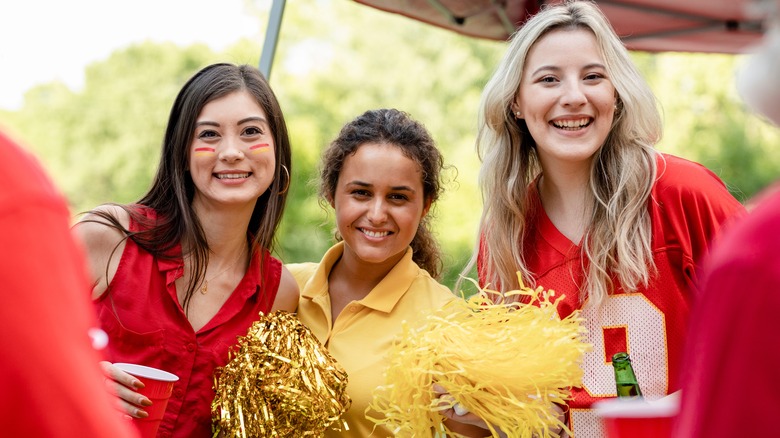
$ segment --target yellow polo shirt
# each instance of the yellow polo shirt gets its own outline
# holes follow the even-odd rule
[[[383,427],[374,428],[375,424],[364,416],[372,397],[372,393],[375,388],[384,384],[383,372],[386,365],[385,356],[392,344],[393,338],[399,334],[404,320],[411,322],[421,318],[425,310],[438,309],[448,302],[458,298],[412,261],[412,249],[408,248],[404,257],[365,298],[348,304],[335,321],[331,321],[331,310],[328,289],[328,277],[332,267],[343,253],[343,241],[328,250],[320,263],[306,263],[286,265],[297,281],[301,291],[298,310],[298,317],[326,347],[330,353],[345,369],[348,375],[347,391],[352,400],[352,405],[342,418],[348,423],[349,431],[327,431],[325,437],[393,437],[392,433]]]

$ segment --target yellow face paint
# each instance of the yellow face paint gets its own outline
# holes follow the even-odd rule
[[[197,156],[202,156],[211,155],[215,153],[215,148],[205,147],[194,148],[194,155]]]
[[[260,143],[262,144],[257,144],[249,147],[250,152],[255,153],[262,153],[269,152],[271,149],[269,144],[267,143]]]

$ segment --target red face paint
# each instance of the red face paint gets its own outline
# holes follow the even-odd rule
[[[214,148],[206,147],[199,147],[201,148],[196,148],[195,147],[194,152],[196,156],[199,156],[216,153]]]
[[[257,144],[249,147],[249,150],[253,152],[254,153],[261,153],[265,152],[270,151],[270,145],[267,143],[260,143],[262,144]]]

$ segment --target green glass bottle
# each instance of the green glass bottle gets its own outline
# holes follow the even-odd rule
[[[628,353],[621,352],[613,355],[612,360],[616,384],[617,394],[618,397],[642,397],[642,393],[633,369]]]

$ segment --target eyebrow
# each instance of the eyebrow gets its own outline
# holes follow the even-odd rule
[[[562,69],[556,66],[550,65],[543,65],[534,71],[532,75],[535,75],[542,71],[546,70],[559,71]],[[595,68],[598,68],[606,70],[606,68],[603,64],[599,63],[590,63],[583,66],[582,70],[587,70]]]
[[[415,190],[408,186],[402,185],[400,186],[392,186],[391,189],[393,191],[406,191],[410,192],[415,193]],[[349,182],[346,184],[347,186],[352,185],[356,185],[362,187],[373,187],[373,185],[369,183],[361,181],[357,180],[359,181],[353,181]]]
[[[252,116],[239,120],[236,125],[241,125],[248,122],[253,121],[265,124],[267,125],[268,123],[266,119],[262,117],[258,116]],[[218,123],[213,121],[196,121],[196,127],[201,126],[213,126],[217,127],[222,126]]]
[[[262,117],[258,116],[252,116],[239,120],[237,124],[240,125],[252,121],[254,121],[267,124],[268,123],[266,119]]]

